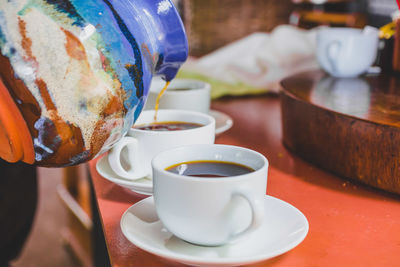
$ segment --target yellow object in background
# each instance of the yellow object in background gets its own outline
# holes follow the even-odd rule
[[[391,22],[391,23],[385,25],[380,28],[379,38],[385,39],[389,39],[395,34],[396,24],[395,22]]]

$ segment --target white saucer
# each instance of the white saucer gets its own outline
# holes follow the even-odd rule
[[[147,177],[136,180],[132,180],[126,179],[117,175],[111,168],[109,164],[107,159],[107,155],[97,161],[96,168],[97,172],[103,177],[108,180],[121,186],[143,195],[152,195],[153,188],[152,181],[151,177]]]
[[[306,218],[298,209],[283,201],[270,196],[265,196],[265,209],[266,219],[263,225],[257,230],[250,234],[248,238],[239,243],[217,247],[204,247],[191,244],[177,238],[164,228],[156,213],[152,197],[147,198],[130,207],[122,216],[120,224],[124,236],[131,242],[138,247],[148,252],[170,260],[197,266],[234,266],[253,263],[269,259],[284,253],[292,249],[303,241],[308,232],[308,222]]]
[[[219,111],[214,110],[210,110],[209,113],[209,115],[213,117],[215,119],[216,123],[216,127],[215,134],[218,135],[230,129],[233,125],[233,121],[231,117],[226,114]]]

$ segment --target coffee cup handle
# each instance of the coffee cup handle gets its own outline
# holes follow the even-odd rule
[[[131,179],[137,179],[141,178],[145,176],[140,170],[139,161],[138,140],[133,137],[128,136],[123,138],[117,143],[114,146],[108,153],[108,161],[111,168],[116,174],[124,178]],[[126,168],[122,163],[122,155],[123,149],[127,149],[127,162],[125,162]]]
[[[255,197],[252,193],[245,191],[238,191],[233,194],[233,197],[237,196],[242,197],[247,200],[250,205],[252,213],[252,219],[250,225],[244,230],[238,233],[232,235],[230,239],[229,240],[230,244],[236,242],[248,234],[260,227],[263,222],[264,216],[264,201],[258,197]]]
[[[331,66],[333,72],[336,73],[338,70],[338,60],[341,48],[341,46],[342,46],[340,41],[336,40],[328,44],[328,45],[326,48],[326,52],[329,63]]]

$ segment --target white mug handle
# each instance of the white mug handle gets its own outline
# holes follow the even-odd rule
[[[260,197],[256,197],[250,192],[244,190],[242,191],[238,191],[234,193],[233,192],[233,197],[238,196],[242,197],[247,200],[250,205],[252,213],[252,219],[250,225],[244,230],[238,233],[231,235],[230,239],[227,242],[232,243],[236,242],[242,238],[255,230],[260,227],[263,222],[264,218],[264,198],[260,199]]]
[[[108,154],[108,161],[111,168],[116,174],[124,178],[131,179],[136,179],[143,178],[145,175],[140,167],[139,161],[138,140],[133,137],[128,136],[123,138],[115,144]],[[123,167],[122,160],[122,152],[124,148],[127,150],[127,159],[125,159],[125,165],[128,165]]]
[[[340,52],[342,45],[340,41],[336,40],[337,41],[333,41],[327,45],[326,50],[327,57],[333,73],[337,73],[338,71],[338,63]]]

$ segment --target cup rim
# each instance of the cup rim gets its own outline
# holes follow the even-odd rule
[[[143,130],[135,128],[135,123],[129,130],[129,131],[141,133],[145,133],[151,135],[161,135],[159,134],[168,135],[175,134],[185,132],[190,132],[197,131],[200,129],[204,129],[205,127],[209,127],[211,126],[215,128],[215,120],[212,116],[205,113],[200,112],[196,111],[177,109],[159,109],[158,111],[160,115],[161,112],[165,113],[183,113],[194,116],[201,117],[207,119],[208,119],[208,123],[198,127],[190,129],[187,129],[175,131],[155,131]],[[145,110],[141,112],[141,114],[146,113],[154,112],[156,110],[152,109],[150,110]]]
[[[346,38],[360,38],[364,39],[366,38],[373,39],[377,39],[378,41],[378,34],[374,35],[375,34],[363,34],[364,30],[362,29],[357,28],[335,27],[321,27],[317,32],[317,40],[319,40],[322,38],[337,38],[341,39]]]
[[[211,89],[211,85],[208,83],[201,80],[192,79],[180,78],[175,78],[171,83],[164,94],[174,95],[175,94],[190,94],[195,92],[204,91],[210,91]],[[190,88],[190,90],[170,90],[171,87],[173,82],[181,82],[196,83],[202,85],[197,88]],[[149,94],[158,94],[159,92],[160,91],[151,90],[152,86],[151,84],[149,91]]]
[[[364,30],[359,28],[345,27],[321,27],[318,29],[318,33],[337,31],[353,32],[362,33],[363,31]]]
[[[229,179],[233,179],[237,180],[242,179],[246,179],[250,176],[256,175],[262,172],[266,169],[268,172],[269,163],[268,159],[262,154],[254,150],[238,146],[231,145],[217,144],[195,144],[191,145],[187,145],[178,147],[163,151],[158,154],[152,159],[151,164],[152,168],[156,169],[162,173],[176,179],[183,179],[187,181],[218,182],[225,182]],[[168,153],[172,153],[184,149],[191,149],[197,147],[210,147],[210,149],[216,148],[219,149],[233,149],[241,151],[245,151],[253,154],[262,159],[263,165],[259,168],[251,172],[245,174],[232,176],[222,177],[207,177],[206,179],[203,177],[198,177],[183,175],[178,174],[170,172],[165,169],[167,167],[160,167],[161,163],[158,162],[160,157],[165,157]],[[230,162],[229,160],[224,162]],[[242,164],[246,166],[248,165]]]

